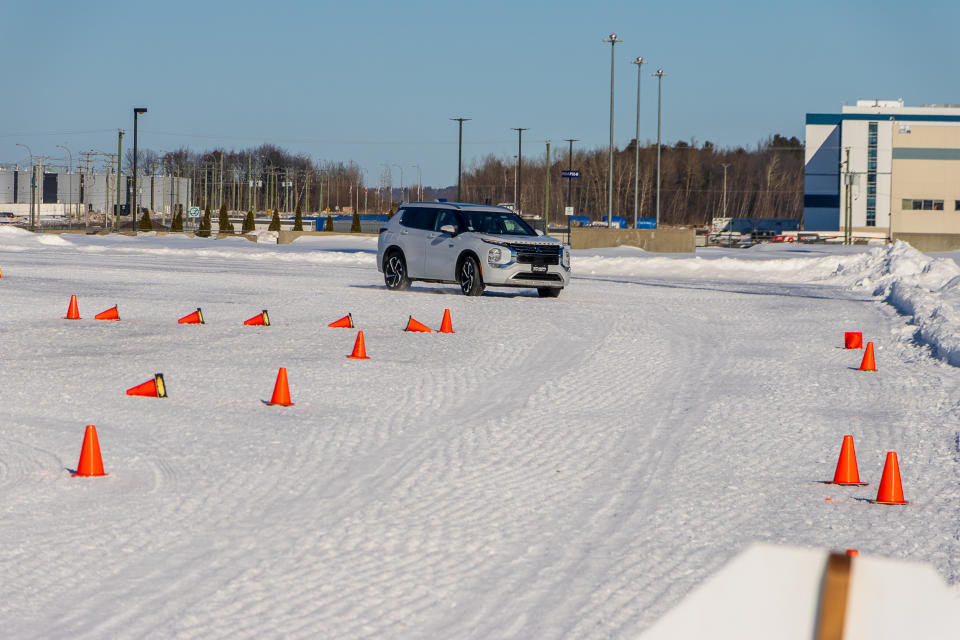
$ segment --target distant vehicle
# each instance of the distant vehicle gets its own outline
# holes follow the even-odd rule
[[[486,286],[521,287],[536,288],[541,297],[557,297],[570,280],[570,252],[560,241],[536,232],[518,215],[506,208],[471,204],[415,202],[402,205],[394,216],[380,229],[377,265],[389,290],[407,290],[413,280],[459,284],[462,292],[469,296],[480,296]]]
[[[11,212],[0,212],[0,224],[22,224],[26,223],[26,219]]]

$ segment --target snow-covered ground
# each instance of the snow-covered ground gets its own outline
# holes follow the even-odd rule
[[[462,297],[455,286],[415,285],[409,293],[387,293],[375,265],[376,238],[324,238],[283,245],[152,236],[38,236],[6,227],[0,231],[0,614],[6,637],[634,638],[752,541],[841,549],[929,563],[960,593],[960,272],[955,255],[927,256],[907,247],[762,247],[663,257],[626,248],[576,253],[572,285],[556,300],[538,299],[534,292],[497,289],[478,299]],[[898,451],[907,508],[870,505],[888,450]],[[863,488],[818,484],[832,477],[842,435],[854,434]],[[73,478],[86,423],[97,425],[107,478]],[[875,344],[878,373],[857,372],[862,352],[841,350],[843,331],[860,331]],[[163,371],[170,398],[128,398],[123,391]],[[437,328],[445,307],[451,309],[455,335],[403,333],[408,315]],[[357,331],[325,326],[349,312],[364,334],[369,360],[348,360]],[[294,407],[266,407],[280,366],[287,367]],[[82,321],[62,321],[71,294],[78,294]],[[207,325],[178,325],[176,320],[199,306]],[[93,321],[93,314],[119,304],[120,323]],[[262,309],[269,309],[272,327],[241,326]]]

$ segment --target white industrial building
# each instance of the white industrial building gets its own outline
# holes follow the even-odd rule
[[[843,106],[839,114],[810,113],[806,115],[805,187],[803,227],[811,231],[840,231],[845,228],[848,205],[852,235],[913,239],[917,235],[957,236],[947,240],[960,246],[960,106],[908,107],[902,101],[858,100],[855,106]]]

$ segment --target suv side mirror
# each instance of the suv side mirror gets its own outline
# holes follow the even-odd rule
[[[544,236],[544,232],[538,229],[536,229],[535,232],[537,236]]]
[[[457,235],[457,231],[455,225],[442,225],[439,231],[448,235],[453,236]]]

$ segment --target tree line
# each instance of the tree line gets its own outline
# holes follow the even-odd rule
[[[238,151],[219,149],[197,153],[185,148],[162,154],[147,149],[139,152],[138,170],[147,175],[170,175],[191,178],[195,202],[201,206],[234,211],[271,211],[292,212],[299,206],[306,213],[329,210],[383,213],[395,210],[403,200],[456,199],[457,185],[440,188],[424,186],[418,195],[416,185],[395,186],[389,168],[384,169],[373,184],[355,162],[315,162],[305,154],[292,154],[274,145],[268,144]],[[797,138],[774,135],[753,148],[719,148],[710,142],[682,141],[661,147],[660,221],[666,225],[707,225],[713,217],[754,217],[801,218],[803,207],[803,145]],[[580,172],[578,180],[560,176],[571,164],[567,148],[553,146],[548,170],[545,154],[525,157],[519,168],[515,156],[503,158],[490,155],[463,169],[460,198],[464,201],[484,204],[519,203],[524,215],[548,216],[552,225],[566,225],[564,213],[568,195],[575,214],[602,221],[608,213],[608,148],[574,149],[572,167]],[[613,153],[613,214],[633,221],[636,140]],[[637,201],[638,217],[656,217],[656,144],[647,142],[640,146]],[[132,165],[132,150],[126,151],[126,165]],[[549,211],[547,207],[547,179],[549,183]]]
[[[776,135],[761,142],[752,151],[743,148],[721,149],[708,141],[700,145],[683,141],[661,148],[660,224],[707,225],[713,217],[756,217],[801,218],[803,207],[804,150],[798,138]],[[607,218],[609,150],[604,147],[574,150],[571,164],[567,148],[553,147],[548,172],[545,154],[533,159],[525,157],[519,171],[515,158],[505,159],[490,155],[464,171],[461,186],[464,201],[484,203],[518,202],[525,215],[543,215],[547,208],[547,180],[549,176],[549,220],[551,224],[564,225],[568,194],[574,213],[598,221]],[[634,212],[636,140],[613,152],[613,216],[624,216],[632,224]],[[656,217],[657,146],[648,142],[640,147],[636,196],[638,217]],[[561,173],[571,166],[581,174],[577,179],[562,178]]]

